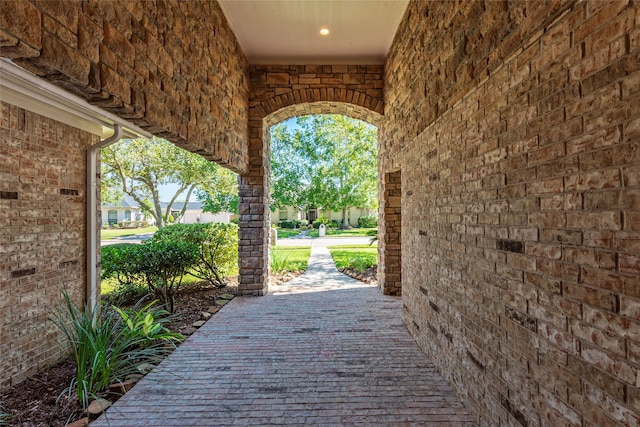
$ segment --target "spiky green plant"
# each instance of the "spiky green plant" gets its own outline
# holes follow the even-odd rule
[[[154,320],[151,310],[151,303],[134,315],[121,310],[114,310],[98,306],[93,310],[82,310],[73,304],[65,291],[64,296],[64,308],[59,309],[52,320],[62,331],[66,339],[69,350],[76,366],[76,374],[65,392],[70,395],[75,393],[83,407],[87,407],[91,397],[104,390],[112,383],[124,380],[126,376],[138,372],[138,366],[144,363],[155,363],[172,350],[163,344],[179,342],[180,336],[172,333]]]

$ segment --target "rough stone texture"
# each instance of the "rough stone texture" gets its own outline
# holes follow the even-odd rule
[[[291,117],[310,114],[329,113],[344,114],[379,126],[383,110],[382,94],[383,80],[383,67],[371,65],[364,66],[328,65],[293,65],[289,66],[273,65],[256,65],[250,67],[251,90],[249,104],[249,173],[240,177],[239,202],[240,271],[239,286],[241,294],[264,295],[268,290],[270,235],[269,185],[270,167],[269,153],[270,141],[269,131],[272,126]]]
[[[52,82],[83,97],[89,102],[128,120],[155,135],[168,139],[180,146],[241,173],[247,171],[247,123],[249,86],[246,60],[217,3],[204,0],[184,2],[170,0],[157,2],[120,0],[116,1],[59,1],[11,0],[0,6],[0,56],[12,58],[16,63]]]
[[[85,189],[85,148],[99,141],[95,136],[13,106],[0,102],[0,202],[0,210],[4,213],[0,223],[0,355],[0,389],[17,384],[40,369],[59,360],[61,351],[56,341],[62,336],[49,318],[62,303],[62,291],[66,289],[74,302],[82,304],[85,293]]]
[[[402,291],[401,276],[401,242],[402,230],[401,197],[402,190],[401,185],[401,170],[385,173],[380,181],[381,202],[379,203],[380,231],[382,238],[378,240],[379,261],[378,266],[378,283],[385,295],[401,295]]]
[[[412,2],[398,31],[386,64],[385,119],[381,133],[381,172],[402,171],[402,271],[403,317],[409,330],[483,425],[541,426],[545,425],[604,426],[640,424],[640,278],[640,35],[640,9],[636,2],[512,2]]]

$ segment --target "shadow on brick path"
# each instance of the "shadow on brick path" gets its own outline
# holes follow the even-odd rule
[[[237,297],[181,345],[176,351],[113,406],[91,427],[110,426],[241,426],[314,425],[337,426],[345,425],[380,426],[475,426],[473,420],[458,398],[407,332],[400,318],[402,302],[399,298],[383,296],[377,288],[348,278],[337,271],[326,248],[314,243],[308,272],[287,284],[272,288],[266,297]]]

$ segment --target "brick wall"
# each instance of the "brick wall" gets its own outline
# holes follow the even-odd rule
[[[247,139],[248,85],[246,60],[216,1],[201,0],[185,1],[171,0],[157,2],[134,0],[49,1],[5,0],[0,8],[0,56],[7,57],[51,82],[79,95],[91,103],[124,118],[157,136],[165,138],[190,151],[195,152],[241,173],[247,170],[246,143]]]
[[[343,114],[378,125],[383,111],[382,91],[383,83],[383,67],[379,65],[252,65],[249,70],[251,89],[249,103],[249,172],[240,178],[239,192],[240,196],[239,204],[240,270],[239,286],[242,294],[263,295],[268,291],[267,287],[269,270],[269,231],[270,227],[269,192],[270,161],[269,156],[270,139],[269,132],[271,126],[290,117],[308,114],[332,113]]]
[[[559,425],[582,426],[637,425],[640,421],[640,113],[640,8],[636,2],[412,2],[397,34],[386,66],[385,119],[382,135],[383,172],[402,166],[402,268],[403,318],[414,337],[484,425]]]
[[[41,368],[58,360],[61,353],[56,341],[59,336],[57,329],[49,319],[62,302],[62,292],[65,288],[75,303],[82,304],[85,297],[86,260],[85,255],[85,189],[86,147],[97,142],[98,137],[4,103],[0,103],[0,210],[3,214],[0,220],[0,356],[0,388],[18,383]]]

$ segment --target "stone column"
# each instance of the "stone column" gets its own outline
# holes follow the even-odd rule
[[[249,166],[247,174],[239,176],[239,290],[242,295],[248,295],[261,296],[266,294],[268,290],[269,262],[269,252],[270,248],[269,239],[270,226],[269,209],[269,185],[270,163],[268,146],[269,142],[268,135],[262,136],[262,119],[252,117],[249,121]]]
[[[384,295],[401,295],[401,192],[401,171],[399,170],[394,172],[386,173],[384,175],[381,203],[380,202],[381,220],[381,229],[379,242],[379,253],[380,257],[378,279]]]

